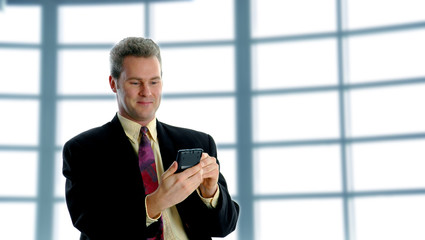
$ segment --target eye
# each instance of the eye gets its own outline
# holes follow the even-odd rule
[[[159,83],[160,83],[161,80],[159,79],[153,79],[155,80],[151,80],[151,84],[154,85],[155,85]]]

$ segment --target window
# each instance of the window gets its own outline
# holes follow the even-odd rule
[[[350,239],[361,240],[378,239],[423,238],[425,233],[418,224],[423,208],[418,205],[425,195],[425,183],[420,176],[425,167],[422,151],[424,147],[424,114],[420,107],[425,89],[424,51],[425,19],[418,9],[423,9],[424,4],[417,1],[299,1],[295,2],[251,0],[252,62],[252,68],[254,164],[254,211],[255,239],[270,239],[276,236],[287,239]],[[272,219],[279,219],[275,224]]]
[[[1,82],[0,93],[0,108],[2,112],[0,123],[0,225],[3,226],[0,232],[0,239],[8,239],[12,236],[17,239],[35,239],[37,224],[36,220],[38,204],[38,173],[40,141],[39,121],[40,117],[40,86],[41,20],[41,7],[36,5],[29,6],[7,6],[0,13],[0,62]]]
[[[425,189],[424,171],[425,113],[423,109],[425,86],[425,30],[424,3],[416,0],[346,0],[342,1],[320,0],[279,1],[263,0],[121,1],[25,1],[9,0],[0,13],[0,107],[3,113],[0,124],[0,226],[8,226],[0,231],[0,239],[68,240],[78,239],[79,233],[72,225],[64,199],[64,178],[61,173],[63,144],[70,138],[83,131],[100,125],[111,119],[117,110],[116,101],[108,82],[109,70],[108,53],[114,43],[128,36],[146,36],[155,39],[161,47],[163,59],[163,100],[157,116],[161,121],[210,133],[218,144],[218,156],[232,196],[240,203],[242,210],[237,231],[225,239],[300,239],[370,240],[375,239],[425,239],[423,224]],[[210,121],[198,121],[202,114],[209,115]]]

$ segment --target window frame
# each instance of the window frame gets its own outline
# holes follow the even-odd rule
[[[406,141],[425,138],[425,132],[359,137],[350,137],[348,133],[349,109],[349,93],[358,89],[368,89],[397,86],[425,84],[425,76],[414,78],[358,83],[348,83],[346,74],[347,52],[346,40],[351,37],[389,32],[400,32],[408,30],[425,30],[425,22],[412,23],[347,30],[344,25],[346,14],[343,0],[336,0],[336,31],[310,34],[257,37],[251,36],[251,4],[243,0],[234,0],[235,35],[233,40],[226,40],[172,43],[168,42],[160,43],[161,47],[200,46],[233,46],[235,50],[235,75],[236,86],[234,92],[220,92],[205,94],[164,94],[167,99],[211,97],[231,97],[235,98],[236,114],[236,142],[228,144],[217,144],[220,149],[234,150],[236,154],[237,194],[235,198],[243,209],[238,224],[238,238],[250,240],[255,238],[255,205],[261,201],[282,200],[337,198],[343,201],[344,240],[354,239],[353,200],[365,197],[400,196],[425,195],[425,188],[366,191],[353,191],[351,184],[351,157],[350,149],[353,144],[392,141]],[[64,96],[57,93],[57,75],[58,53],[61,49],[108,49],[113,46],[109,44],[58,44],[58,6],[65,4],[79,4],[132,3],[141,1],[131,0],[122,1],[114,0],[62,0],[58,1],[8,0],[9,5],[40,5],[42,9],[42,30],[40,43],[0,43],[0,48],[36,49],[41,51],[40,94],[16,94],[0,93],[0,99],[34,100],[39,102],[40,110],[39,138],[37,146],[0,145],[0,151],[35,151],[38,155],[38,185],[36,197],[24,197],[4,196],[0,197],[0,203],[19,202],[36,204],[35,240],[53,239],[53,220],[55,204],[64,202],[64,198],[55,196],[55,165],[57,153],[62,149],[56,142],[57,110],[57,103],[62,100],[111,100],[114,96],[94,95],[70,95]],[[340,147],[342,186],[341,192],[302,194],[255,194],[253,181],[254,163],[253,149],[273,147],[285,148],[297,146],[315,146],[323,144],[336,144]],[[253,136],[253,119],[252,98],[276,94],[281,95],[320,92],[331,91],[338,94],[339,120],[339,137],[328,139],[308,139],[296,141],[281,141],[255,142]],[[254,45],[266,43],[280,43],[303,40],[328,39],[337,40],[338,68],[338,84],[318,87],[313,86],[289,88],[256,90],[252,88],[253,73],[246,69],[251,69],[254,56],[252,49]],[[154,0],[145,0],[145,36],[149,36],[151,29],[149,15],[149,4]]]

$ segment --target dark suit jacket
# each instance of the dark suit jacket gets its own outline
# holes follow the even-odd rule
[[[157,227],[154,223],[146,229],[146,212],[144,202],[145,196],[143,182],[138,165],[138,159],[116,115],[112,121],[102,126],[82,133],[68,141],[65,145],[63,151],[63,173],[66,178],[66,201],[74,226],[81,231],[81,239],[100,240],[112,239],[117,240],[140,240],[152,235]],[[211,239],[211,237],[224,237],[235,229],[239,213],[239,206],[230,197],[224,177],[220,174],[218,183],[220,190],[220,196],[217,208],[209,210],[200,199],[196,191],[177,206],[184,228],[190,239]],[[215,141],[207,134],[187,129],[174,127],[157,121],[158,138],[164,169],[168,168],[176,158],[176,154],[179,149],[190,148],[201,148],[211,156],[217,157]]]

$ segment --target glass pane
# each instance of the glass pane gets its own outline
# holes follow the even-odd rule
[[[254,106],[253,117],[254,127],[253,132],[255,141],[297,140],[304,139],[331,138],[335,138],[339,136],[338,97],[336,93],[314,93],[312,94],[284,95],[278,95],[262,96],[254,98]]]
[[[4,203],[0,202],[0,226],[2,226],[0,233],[0,239],[20,239],[31,240],[35,239],[35,219],[36,205],[33,203]]]
[[[414,141],[392,142],[386,142],[363,144],[354,144],[352,147],[354,182],[354,190],[382,190],[393,189],[416,188],[425,188],[425,179],[424,175],[425,169],[425,140],[416,140]]]
[[[421,111],[425,98],[425,83],[418,85],[413,85],[371,89],[357,90],[350,92],[351,127],[352,135],[357,136],[397,134],[421,132],[425,131],[425,111]]]
[[[61,202],[62,203],[56,203],[54,206],[54,211],[53,232],[53,239],[58,240],[72,240],[79,239],[80,237],[80,233],[77,229],[73,227],[72,222],[65,203]]]
[[[0,118],[0,144],[11,145],[35,145],[38,143],[39,123],[39,102],[34,100],[0,100],[0,108],[2,112],[6,114],[5,117]]]
[[[254,89],[268,89],[290,87],[300,87],[322,85],[333,85],[337,84],[337,77],[338,69],[336,48],[336,44],[335,40],[317,40],[315,41],[304,41],[283,43],[261,44],[256,45],[253,50],[256,57],[253,61],[253,69]]]
[[[425,7],[425,2],[421,0],[372,0],[374,1],[366,0],[347,0],[348,24],[348,28],[351,29],[380,26],[389,25],[396,25],[406,23],[425,21],[425,15],[423,14]]]
[[[32,197],[36,196],[37,192],[37,179],[38,161],[36,152],[24,152],[4,151],[0,151],[0,196],[17,197],[25,196],[28,197]]]
[[[58,151],[55,155],[55,174],[54,172],[55,180],[54,184],[55,188],[55,197],[60,197],[64,198],[65,196],[65,178],[62,174],[62,168],[63,164],[62,159],[62,151]]]
[[[312,199],[310,200],[279,200],[260,201],[255,204],[255,239],[278,239],[285,239],[308,240],[314,239],[343,240],[343,209],[341,200],[337,199]]]
[[[40,50],[34,50],[8,49],[2,48],[0,51],[0,72],[2,73],[2,77],[0,79],[1,88],[0,89],[0,93],[17,94],[38,94],[40,90]],[[24,68],[25,72],[25,76],[21,75]]]
[[[59,101],[57,106],[58,110],[57,129],[57,143],[60,147],[71,138],[80,133],[89,129],[100,126],[112,120],[115,114],[118,110],[116,100],[93,100],[89,101],[83,100],[73,100],[69,101]]]
[[[281,35],[310,33],[321,32],[335,31],[336,26],[336,9],[335,5],[336,1],[330,0],[320,0],[322,1],[310,0],[284,1],[265,0],[251,0],[252,4],[252,33],[254,37],[261,37]]]
[[[154,3],[151,5],[152,21],[152,30],[151,34],[153,38],[159,41],[183,41],[206,40],[232,39],[234,35],[234,18],[233,1],[229,0],[204,0],[202,1],[190,1],[168,2]]]
[[[40,43],[41,35],[41,7],[37,6],[13,6],[7,5],[0,13],[0,42],[27,43]]]
[[[425,76],[425,68],[423,67],[425,60],[425,30],[416,30],[414,31],[406,31],[391,33],[361,36],[348,38],[348,64],[349,82],[354,83],[369,81],[375,81],[404,78],[421,77]]]
[[[164,93],[200,92],[229,91],[234,91],[235,81],[235,75],[234,71],[235,67],[234,51],[234,47],[208,47],[204,48],[194,47],[192,48],[183,48],[175,49],[163,48],[161,52],[163,61],[164,83]]]
[[[235,143],[235,120],[235,102],[233,98],[203,98],[201,99],[163,99],[157,114],[158,120],[162,121],[165,123],[181,127],[184,127],[204,132],[211,135],[214,139],[216,143]]]
[[[254,172],[256,181],[254,183],[254,193],[259,194],[299,193],[326,192],[333,192],[340,191],[342,186],[341,179],[340,154],[339,146],[322,146],[314,147],[308,147],[274,148],[263,148],[259,149],[254,152]],[[276,181],[277,177],[280,180]]]
[[[92,5],[70,6],[59,6],[59,24],[59,43],[115,43],[126,37],[133,36],[140,36],[144,35],[144,4],[121,4],[119,5]]]
[[[399,196],[387,197],[365,198],[360,198],[355,200],[355,215],[356,237],[357,240],[374,240],[378,239],[393,240],[407,239],[412,240],[420,240],[425,239],[424,217],[425,215],[425,196],[419,196]]]
[[[226,180],[228,187],[229,193],[230,193],[232,197],[236,197],[237,193],[237,167],[236,151],[234,150],[222,149],[218,149],[218,159],[220,162],[220,170],[221,172],[224,176]]]
[[[111,94],[112,92],[109,85],[109,76],[110,72],[109,65],[109,50],[61,50],[58,55],[58,89],[60,94]]]

